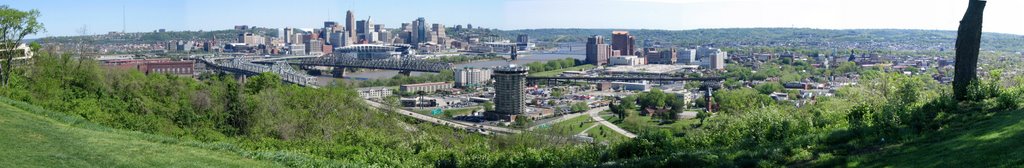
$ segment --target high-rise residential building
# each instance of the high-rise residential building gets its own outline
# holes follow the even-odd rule
[[[347,12],[346,17],[345,34],[348,41],[351,42],[356,40],[355,23],[355,17],[352,11],[350,10],[348,11]]]
[[[634,55],[635,49],[635,36],[630,35],[628,31],[612,31],[613,39],[612,46],[613,50],[619,50],[619,55]]]
[[[293,42],[289,40],[293,38],[289,37],[294,33],[294,29],[289,27],[287,27],[283,29],[283,33],[282,38],[283,36],[284,42],[285,44],[289,44]]]
[[[608,59],[611,54],[611,47],[607,44],[605,44],[602,36],[593,36],[588,38],[586,46],[586,57],[585,62],[588,64],[592,64],[597,66],[608,65]]]
[[[454,70],[455,82],[455,87],[472,87],[483,86],[489,83],[491,79],[492,74],[492,70],[488,69],[468,68],[460,68]]]
[[[523,114],[525,110],[525,104],[526,100],[524,95],[526,94],[525,86],[526,84],[526,78],[529,68],[524,66],[520,66],[513,64],[506,66],[500,66],[494,69],[492,76],[495,80],[494,87],[496,91],[494,100],[495,106],[495,111],[485,113],[485,118],[507,120],[513,122],[517,115]]]

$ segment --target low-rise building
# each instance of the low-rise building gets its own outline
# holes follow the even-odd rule
[[[372,87],[368,88],[363,88],[357,89],[358,94],[363,98],[368,99],[382,99],[392,95],[392,91],[386,87]]]
[[[136,69],[146,74],[159,73],[165,73],[182,76],[187,76],[191,77],[195,75],[194,67],[195,65],[194,61],[190,60],[177,61],[173,61],[169,59],[122,59],[120,60],[110,60],[104,61],[104,66],[112,68],[127,69]]]
[[[420,92],[418,91],[431,92],[446,89],[450,89],[454,87],[454,83],[440,82],[435,82],[433,83],[425,83],[413,84],[401,85],[400,87],[400,91],[405,92]]]
[[[650,86],[646,81],[644,82],[639,83],[619,82],[611,82],[611,88],[617,90],[639,91],[646,91],[650,90]]]
[[[643,65],[644,60],[645,59],[637,56],[615,56],[610,58],[609,59],[609,64],[612,65],[627,65],[631,66],[636,65]]]

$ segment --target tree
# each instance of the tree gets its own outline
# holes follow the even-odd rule
[[[564,91],[562,89],[558,88],[554,88],[551,92],[551,96],[553,97],[560,98],[564,96]]]
[[[590,109],[586,102],[575,102],[577,103],[573,103],[570,107],[571,111],[576,112],[581,112],[586,111]]]
[[[700,119],[700,121],[699,125],[703,125],[706,118],[710,117],[711,115],[709,111],[705,110],[699,110],[696,117]]]
[[[618,118],[623,119],[624,119],[624,111],[621,107],[621,103],[618,105],[613,102],[609,104],[609,108],[612,113],[616,115],[617,115]]]
[[[531,122],[530,118],[527,117],[523,115],[517,115],[513,124],[513,126],[520,127],[524,127],[528,126]]]
[[[15,56],[21,53],[21,52],[15,50],[23,39],[28,35],[37,33],[44,30],[42,23],[37,22],[37,18],[39,15],[39,10],[22,11],[8,7],[7,5],[0,6],[0,34],[0,55],[5,59],[3,64],[0,68],[0,82],[6,89],[10,80],[12,65],[12,61]]]
[[[959,100],[964,100],[967,98],[968,86],[977,80],[977,66],[982,30],[983,11],[987,1],[981,0],[969,0],[969,6],[959,26],[955,47],[956,47],[955,72],[953,84],[955,97]]]
[[[784,86],[776,82],[767,82],[765,83],[759,84],[755,86],[755,89],[759,91],[762,94],[771,94],[771,93],[784,90]]]
[[[672,109],[671,110],[661,115],[662,119],[669,122],[673,122],[678,118],[678,114],[684,112],[686,107],[685,102],[674,97],[670,97],[667,101],[669,102],[668,106]]]
[[[251,94],[256,94],[266,89],[276,88],[281,85],[281,78],[277,75],[269,72],[265,72],[253,77],[248,81],[246,82],[245,87],[246,93]]]
[[[490,101],[487,101],[481,104],[484,107],[485,111],[493,111],[495,110],[494,103]]]

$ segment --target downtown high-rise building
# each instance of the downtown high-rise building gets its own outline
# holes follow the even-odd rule
[[[372,21],[369,17],[365,20],[360,20],[356,22],[356,32],[358,43],[371,43],[376,40],[372,38],[373,30]]]
[[[345,34],[348,42],[352,42],[358,40],[356,39],[355,22],[355,17],[352,11],[350,10],[348,11],[347,12],[346,17]]]
[[[427,27],[426,23],[425,18],[421,17],[412,22],[413,33],[414,39],[415,39],[414,44],[417,43],[427,42],[429,40],[428,33],[429,33]]]
[[[293,39],[289,36],[292,36],[294,33],[294,29],[289,27],[287,27],[283,29],[283,32],[281,37],[283,37],[285,45],[286,44],[288,44],[292,43],[291,39]]]
[[[612,50],[609,45],[604,43],[604,40],[602,36],[594,36],[588,38],[586,46],[586,55],[585,62],[588,64],[592,64],[596,66],[608,65],[608,59],[611,54]]]
[[[445,43],[446,39],[445,40],[446,34],[446,30],[444,24],[435,23],[431,25],[429,41],[434,43],[437,44],[441,44]]]
[[[618,50],[620,55],[635,55],[635,36],[630,35],[628,31],[613,31],[612,48],[614,50]]]

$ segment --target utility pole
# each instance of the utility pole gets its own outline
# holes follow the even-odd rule
[[[123,25],[122,33],[126,33],[126,14],[125,9],[126,9],[125,5],[122,5],[122,27]]]

